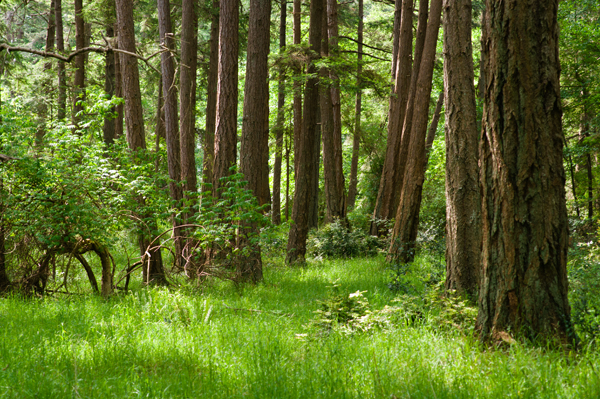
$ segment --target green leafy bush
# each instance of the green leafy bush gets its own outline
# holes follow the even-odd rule
[[[570,252],[570,259],[568,264],[569,280],[569,299],[571,307],[571,319],[575,332],[583,342],[589,342],[597,340],[600,335],[600,262],[598,248],[591,243],[578,243]]]
[[[377,254],[379,249],[382,249],[383,242],[377,238],[369,235],[360,230],[351,230],[345,226],[341,221],[337,220],[331,223],[318,230],[312,231],[307,244],[309,253],[318,258],[349,258],[361,256],[373,256]]]

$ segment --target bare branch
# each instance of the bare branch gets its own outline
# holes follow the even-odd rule
[[[389,54],[393,53],[392,52],[387,50],[372,46],[368,45],[363,42],[360,43],[361,44],[366,47]],[[356,43],[358,43],[360,42],[359,41],[353,38],[346,36],[339,36],[337,37],[349,40],[350,40]]]

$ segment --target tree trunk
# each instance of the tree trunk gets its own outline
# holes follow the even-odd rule
[[[219,5],[218,0],[213,0],[211,11],[212,15],[211,25],[210,44],[209,67],[207,89],[207,96],[206,121],[203,145],[204,158],[203,163],[203,181],[202,192],[210,192],[213,179],[214,153],[216,122],[217,87],[219,60]]]
[[[165,126],[167,150],[167,161],[169,177],[169,188],[170,196],[176,210],[182,209],[183,190],[180,184],[181,176],[181,149],[180,145],[177,94],[177,89],[175,83],[175,69],[173,55],[175,46],[170,13],[170,0],[158,0],[158,9],[160,40],[166,51],[161,54],[162,89],[164,98]],[[180,226],[182,222],[175,212],[172,216],[175,264],[182,268],[185,263],[183,257],[183,245]]]
[[[114,95],[119,98],[123,98],[122,80],[121,73],[120,55],[118,52],[114,52],[115,84],[115,90]],[[123,103],[119,103],[116,107],[115,129],[114,134],[115,139],[123,136],[124,107]],[[115,47],[118,48],[118,39],[115,42]],[[115,22],[114,29],[117,32],[117,25]]]
[[[281,222],[281,182],[283,141],[285,102],[285,75],[282,67],[280,67],[278,73],[278,105],[277,118],[275,132],[276,145],[275,152],[275,160],[273,176],[272,223],[278,226]],[[286,32],[287,4],[285,0],[280,0],[280,17],[279,46],[280,54],[284,54],[286,43]]]
[[[395,91],[395,85],[397,64],[399,47],[400,35],[400,28],[401,24],[402,10],[403,0],[395,0],[394,22],[392,36],[393,34],[392,57],[391,73],[392,87],[392,93],[396,92]],[[363,23],[362,19],[364,16],[359,12],[359,26]],[[359,0],[359,10],[361,9],[361,5],[363,0]],[[359,46],[363,47],[362,46],[362,40],[358,39]],[[358,50],[358,55],[362,57],[361,51],[362,50]]]
[[[296,67],[293,72],[296,78],[293,84],[293,90],[294,94],[293,101],[293,134],[294,144],[293,148],[294,152],[294,176],[295,182],[298,177],[298,158],[297,154],[299,153],[299,141],[301,137],[303,129],[302,126],[302,112],[303,108],[302,101],[302,85],[300,81],[300,76],[302,72],[301,67]],[[301,43],[301,38],[302,34],[301,29],[301,0],[294,0],[293,7],[293,42],[296,46]]]
[[[85,99],[85,54],[80,54],[75,57],[74,90],[73,120],[76,125],[79,119],[78,113],[82,111],[83,107],[79,102]],[[75,14],[76,40],[76,49],[78,50],[85,47],[85,25],[83,17],[83,0],[74,0]]]
[[[217,97],[216,122],[213,180],[213,197],[220,198],[220,179],[231,175],[230,168],[236,164],[237,154],[237,120],[238,84],[238,46],[239,4],[238,0],[220,0],[219,38],[219,59]]]
[[[442,90],[439,95],[433,117],[430,125],[428,129],[425,147],[425,151],[426,155],[425,160],[425,170],[427,170],[428,163],[431,150],[434,141],[438,126],[442,108],[444,103],[444,90]]]
[[[568,227],[564,187],[562,114],[559,81],[557,0],[536,0],[527,2],[487,0],[483,26],[482,49],[484,53],[486,84],[484,103],[482,136],[480,141],[483,233],[482,269],[477,326],[483,340],[504,340],[508,332],[538,340],[552,340],[562,343],[573,342],[568,295],[567,271]]]
[[[39,107],[38,111],[39,115],[39,123],[36,132],[36,146],[41,146],[43,138],[46,132],[46,124],[48,116],[48,110],[47,101],[51,99],[52,84],[49,73],[52,68],[52,63],[48,61],[44,63],[43,88],[44,96],[45,97],[39,100]],[[45,49],[46,52],[53,52],[55,41],[55,5],[54,0],[51,1],[48,17],[48,22]]]
[[[247,52],[246,73],[241,145],[240,154],[240,171],[248,182],[248,187],[258,200],[259,206],[267,203],[269,199],[264,197],[264,172],[265,150],[268,155],[268,145],[265,147],[265,138],[268,143],[268,101],[260,101],[269,98],[268,65],[268,59],[270,39],[270,26],[271,0],[251,0],[249,11],[248,46]],[[246,235],[258,235],[258,225],[242,221],[242,227],[240,231],[240,244],[244,247],[248,247],[249,251],[243,262],[239,262],[239,268],[238,272],[242,280],[250,280],[254,282],[262,280],[262,264],[259,244],[249,242]]]
[[[311,189],[313,182],[315,164],[312,161],[317,131],[319,98],[318,79],[314,76],[317,71],[315,60],[311,60],[307,71],[310,77],[306,83],[304,94],[305,99],[303,112],[304,116],[302,127],[302,134],[297,139],[297,158],[296,187],[292,211],[292,218],[293,222],[290,227],[287,249],[286,262],[291,263],[303,263],[306,251],[306,243],[309,227],[308,222]],[[309,41],[311,50],[316,54],[320,54],[322,25],[323,0],[311,0],[310,9]]]
[[[446,139],[446,196],[447,200],[446,215],[446,290],[455,290],[472,298],[476,297],[478,288],[481,245],[481,198],[478,180],[478,136],[476,116],[476,97],[474,83],[474,72],[471,37],[471,25],[464,21],[471,21],[471,0],[444,0],[444,74],[446,105],[445,129]]]
[[[66,116],[66,77],[65,66],[62,61],[58,61],[58,90],[57,113],[57,120],[63,120]],[[55,0],[55,7],[56,39],[56,47],[59,54],[63,54],[65,49],[64,48],[63,20],[62,15],[62,0]]]
[[[398,59],[396,63],[394,90],[390,98],[387,143],[386,154],[373,215],[370,234],[379,235],[386,233],[380,230],[380,221],[391,219],[395,214],[394,199],[396,190],[402,190],[398,183],[399,166],[404,160],[398,160],[402,139],[402,128],[405,117],[411,117],[406,114],[409,91],[412,87],[411,82],[411,69],[418,70],[417,56],[415,56],[415,67],[411,68],[411,58],[413,37],[412,30],[413,0],[404,0],[402,7],[399,40]],[[419,53],[418,46],[415,50],[415,54]],[[420,12],[421,16],[423,8]]]
[[[347,211],[354,209],[356,200],[358,179],[358,165],[360,145],[361,129],[362,97],[362,82],[361,78],[362,72],[363,31],[364,27],[364,11],[363,0],[358,0],[358,7],[359,19],[357,33],[357,40],[358,44],[357,51],[357,80],[356,82],[357,88],[355,104],[355,116],[353,138],[353,144],[349,182],[349,186],[347,202]],[[396,42],[397,33],[395,28],[394,33],[394,42]],[[396,0],[397,5],[400,4],[400,0]],[[397,9],[397,15],[401,11]],[[395,23],[396,26],[396,18]]]
[[[410,133],[406,130],[408,125],[406,121],[403,136],[410,137],[407,153],[412,155],[407,161],[404,175],[400,202],[397,209],[396,218],[391,240],[390,251],[390,257],[402,263],[411,262],[414,257],[414,245],[417,237],[422,190],[425,168],[425,144],[427,128],[428,112],[431,94],[433,70],[435,59],[437,39],[440,26],[442,0],[432,0],[429,18],[427,25],[422,57],[418,71],[417,88],[414,100],[414,109],[412,113],[412,121]],[[417,71],[415,66],[413,74]],[[407,118],[411,115],[407,113]]]
[[[111,98],[115,95],[115,53],[112,51],[107,51],[105,55],[105,78],[104,89],[106,94]],[[115,130],[116,126],[115,119],[112,115],[104,117],[103,136],[104,143],[108,145],[113,144],[115,137]],[[110,40],[115,37],[112,21],[109,21],[106,30],[106,37]],[[112,107],[110,111],[114,114],[116,111],[116,107]],[[115,5],[111,1],[110,5]]]
[[[129,148],[133,151],[146,148],[142,103],[139,82],[139,75],[137,58],[126,54],[121,54],[120,61],[123,93],[125,101],[125,119],[127,131],[126,136]],[[143,278],[145,284],[167,284],[163,266],[159,239],[151,245],[151,237],[157,234],[156,219],[144,212],[145,202],[144,197],[138,198],[140,208],[142,208],[142,217],[145,227],[140,226],[139,241],[140,252],[145,262],[143,269]],[[132,53],[136,52],[135,43],[133,13],[133,3],[128,0],[116,0],[119,48]]]

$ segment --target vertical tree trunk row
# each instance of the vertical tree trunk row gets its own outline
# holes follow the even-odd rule
[[[206,123],[203,145],[204,156],[203,165],[203,185],[201,190],[203,193],[211,190],[209,184],[213,184],[213,176],[215,143],[216,120],[217,98],[217,88],[219,61],[219,22],[220,16],[218,0],[212,2],[211,14],[212,12],[210,42],[209,69],[208,75],[207,94]]]
[[[78,113],[82,111],[83,107],[80,103],[80,101],[85,99],[85,54],[80,54],[75,57],[75,69],[73,85],[74,84],[74,98],[72,118],[74,122],[78,122]],[[85,47],[85,23],[83,17],[83,0],[74,0],[75,14],[76,40],[76,49],[81,49]]]

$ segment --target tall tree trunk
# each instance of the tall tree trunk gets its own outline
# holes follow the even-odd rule
[[[2,191],[4,190],[2,178],[0,176],[0,294],[6,290],[10,287],[11,283],[6,271],[6,257],[5,232],[4,215],[5,209],[4,198],[4,194]],[[1,123],[1,117],[0,120]]]
[[[583,105],[583,112],[580,117],[579,140],[579,145],[585,146],[585,141],[590,135],[590,122],[592,118],[590,113],[588,104],[590,95],[589,90],[585,83],[579,77],[577,72],[576,74],[576,78],[583,87],[581,91],[581,98]],[[584,158],[582,168],[586,170],[587,196],[588,222],[593,221],[593,213],[594,205],[593,200],[594,196],[593,191],[593,175],[591,154],[588,148],[583,155]]]
[[[220,16],[218,0],[213,0],[211,11],[212,15],[211,24],[210,45],[209,66],[207,90],[207,100],[205,134],[203,144],[204,159],[203,162],[203,181],[202,192],[210,192],[213,179],[216,121],[217,97],[217,88],[219,61],[219,20]]]
[[[395,0],[394,22],[393,29],[392,63],[391,68],[392,89],[392,93],[396,92],[395,91],[395,85],[398,56],[400,37],[400,28],[401,24],[402,10],[403,0]],[[362,40],[358,39],[358,43],[362,48]],[[362,17],[359,16],[359,26],[362,22]],[[361,8],[362,0],[359,0],[359,9]],[[360,49],[357,54],[362,55]]]
[[[478,287],[481,246],[481,198],[479,186],[478,153],[478,136],[476,116],[476,97],[474,83],[474,72],[471,37],[471,25],[464,21],[471,21],[471,0],[444,0],[444,72],[446,112],[445,122],[446,152],[446,196],[447,200],[446,215],[446,289],[458,291],[475,299]]]
[[[427,170],[428,163],[431,150],[434,141],[438,126],[441,115],[441,111],[444,103],[444,89],[439,94],[432,120],[428,129],[426,140],[425,149],[426,154],[425,161],[425,170]]]
[[[358,175],[358,164],[360,147],[361,127],[362,101],[362,61],[364,20],[364,9],[363,0],[358,0],[358,13],[359,19],[357,33],[357,40],[358,44],[357,51],[357,77],[356,84],[357,88],[355,104],[355,116],[353,138],[353,143],[349,184],[347,203],[347,211],[354,210],[357,193]],[[394,41],[396,41],[397,34],[395,28],[394,33]],[[401,0],[397,0],[396,3],[399,4]],[[401,12],[397,10],[398,15]]]
[[[240,155],[240,171],[248,182],[248,187],[258,200],[259,205],[267,204],[268,198],[264,198],[264,153],[268,151],[268,145],[264,146],[266,138],[268,143],[268,101],[259,101],[269,97],[268,67],[268,59],[270,39],[270,26],[271,0],[251,0],[249,11],[248,43],[246,69],[247,76],[245,81],[242,132]],[[262,265],[260,249],[257,243],[250,243],[248,235],[259,235],[258,226],[252,223],[242,222],[239,240],[240,246],[248,248],[248,253],[243,262],[239,262],[238,273],[243,280],[250,280],[254,282],[262,280]]]
[[[283,67],[280,67],[278,73],[278,106],[275,133],[276,146],[275,151],[275,159],[273,175],[272,223],[278,226],[281,222],[281,182],[284,129],[285,97],[285,76]],[[286,0],[280,0],[280,7],[279,45],[280,54],[284,54],[286,43],[286,34],[287,4]]]
[[[114,52],[115,85],[115,90],[114,95],[119,98],[123,98],[122,80],[121,73],[120,55],[118,52]],[[119,103],[116,107],[115,129],[114,134],[115,139],[120,137],[124,134],[123,130],[124,114],[124,107],[123,103]],[[115,47],[118,48],[118,40],[115,40]],[[115,32],[118,30],[116,22],[114,28]]]
[[[403,136],[410,134],[408,152],[412,156],[407,160],[403,181],[400,202],[397,209],[396,218],[391,240],[390,251],[390,257],[394,258],[403,263],[412,261],[414,257],[414,245],[417,236],[419,221],[419,214],[422,195],[422,186],[424,181],[425,163],[425,148],[427,128],[428,112],[430,101],[437,40],[440,25],[442,5],[442,0],[432,0],[429,18],[427,25],[422,57],[418,70],[417,89],[414,99],[414,109],[412,113],[412,121],[410,133],[406,130],[408,125],[406,121]],[[416,73],[415,68],[412,73]]]
[[[58,89],[57,112],[57,120],[63,120],[66,116],[66,77],[65,66],[62,61],[58,61]],[[62,8],[62,0],[55,0],[55,7],[56,39],[56,47],[59,54],[61,54],[65,52],[64,43]]]
[[[42,85],[43,85],[43,91],[45,95],[40,101],[38,110],[39,116],[39,122],[36,134],[36,145],[41,145],[46,131],[45,129],[48,116],[48,109],[47,102],[51,97],[52,85],[49,73],[52,68],[52,63],[48,61],[44,63],[44,73]],[[48,17],[48,22],[45,49],[46,52],[53,52],[55,41],[55,32],[56,28],[55,19],[55,5],[54,0],[51,1]]]
[[[126,136],[129,148],[133,151],[146,148],[143,114],[139,81],[139,74],[137,58],[126,54],[121,54],[120,61],[123,93],[125,101],[125,119],[127,130]],[[145,284],[167,284],[164,271],[159,240],[155,240],[151,247],[152,237],[157,234],[156,220],[152,216],[142,211],[141,217],[146,226],[140,226],[139,239],[140,254],[145,261],[143,269],[143,279]],[[119,48],[132,53],[136,52],[135,43],[133,13],[133,3],[128,0],[116,0]],[[145,208],[145,199],[141,196],[138,200],[140,208]]]
[[[483,28],[482,49],[484,53],[486,84],[484,103],[482,136],[480,141],[483,233],[482,269],[477,326],[483,340],[502,340],[509,332],[534,339],[568,343],[573,341],[568,294],[567,270],[568,226],[564,187],[562,114],[559,81],[557,0],[536,0],[526,2],[487,0]]]
[[[238,46],[239,4],[238,0],[220,0],[219,38],[219,57],[216,122],[214,167],[213,174],[213,197],[219,197],[220,179],[231,175],[230,168],[236,164],[237,154],[237,120],[238,84]]]
[[[294,144],[293,148],[294,152],[294,180],[298,179],[298,165],[299,141],[303,131],[302,124],[302,112],[303,108],[302,103],[302,85],[300,81],[300,76],[302,72],[301,68],[299,67],[294,69],[293,73],[296,78],[293,84],[293,91],[294,95],[293,100],[293,134]],[[301,0],[294,0],[293,5],[293,42],[296,46],[301,43]]]
[[[405,118],[410,118],[410,114],[407,114],[407,105],[412,88],[411,81],[411,70],[418,70],[418,65],[420,50],[418,46],[421,38],[417,37],[417,46],[415,50],[415,67],[411,67],[411,59],[413,38],[412,30],[413,0],[404,0],[401,13],[402,17],[400,27],[398,57],[395,76],[394,91],[390,98],[386,154],[373,215],[370,234],[379,235],[386,233],[380,230],[380,221],[391,219],[395,214],[394,200],[396,191],[401,189],[398,176],[403,171],[398,169],[405,159],[399,159],[401,150],[403,126]],[[421,17],[419,21],[418,32],[423,32]],[[420,16],[426,11],[426,6],[418,11]]]
[[[287,249],[286,262],[291,263],[303,263],[306,251],[306,243],[308,232],[308,220],[311,190],[315,164],[311,162],[315,146],[319,100],[318,79],[315,75],[317,70],[314,59],[310,61],[307,71],[310,77],[306,83],[304,94],[305,99],[303,112],[304,118],[302,125],[302,134],[297,139],[297,158],[296,187],[292,211],[292,218],[293,222],[290,227]],[[310,11],[309,41],[311,50],[316,54],[320,54],[322,25],[323,0],[311,0]]]
[[[166,140],[167,148],[167,159],[169,178],[169,190],[171,199],[175,206],[176,213],[172,215],[173,234],[175,253],[175,264],[181,267],[185,264],[182,253],[183,245],[180,226],[182,222],[177,215],[182,206],[183,191],[180,184],[181,176],[181,150],[180,145],[177,94],[177,89],[175,83],[175,69],[173,55],[175,46],[170,13],[170,0],[158,0],[158,9],[160,40],[166,51],[161,54],[162,89],[164,99]]]
[[[104,90],[107,95],[112,98],[115,94],[115,53],[112,51],[107,51],[105,55],[105,77]],[[112,115],[104,117],[103,134],[103,139],[105,144],[113,144],[115,137],[115,130],[116,126],[115,119]],[[114,27],[112,21],[114,18],[112,15],[106,29],[106,35],[109,40],[114,38]],[[116,107],[111,107],[111,114],[116,113]],[[111,6],[115,3],[110,2]]]
[[[74,89],[74,101],[72,118],[76,126],[79,119],[77,115],[83,110],[83,106],[79,102],[85,99],[85,54],[80,54],[75,57]],[[76,36],[76,49],[78,50],[85,47],[85,25],[83,17],[83,0],[74,0]]]

